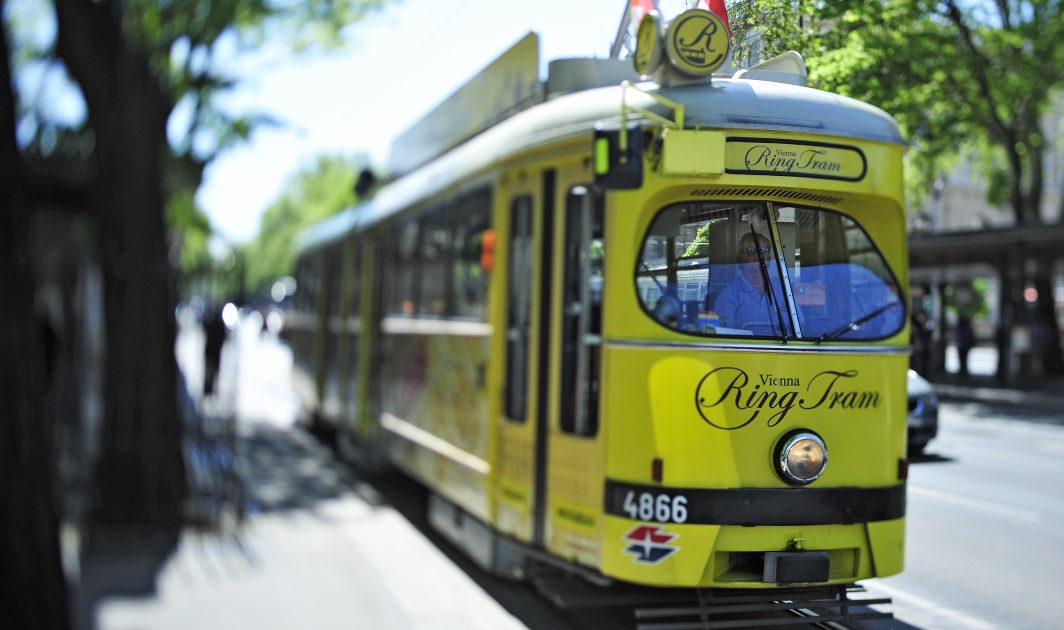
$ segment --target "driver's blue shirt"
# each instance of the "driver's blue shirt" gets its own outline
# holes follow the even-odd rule
[[[720,318],[721,325],[725,327],[749,330],[755,334],[780,334],[779,316],[771,310],[768,293],[761,293],[750,284],[740,269],[736,279],[719,293],[714,304],[714,309]],[[770,278],[770,284],[773,288],[777,307],[785,308],[782,288],[778,278]],[[783,324],[787,326],[787,315],[784,313]]]

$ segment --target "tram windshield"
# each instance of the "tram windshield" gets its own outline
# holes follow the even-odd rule
[[[658,214],[645,237],[636,273],[637,292],[644,308],[659,323],[688,334],[706,336],[858,340],[882,339],[897,333],[904,325],[905,311],[898,285],[884,260],[860,225],[846,215],[821,209],[753,202],[695,202],[670,205]]]

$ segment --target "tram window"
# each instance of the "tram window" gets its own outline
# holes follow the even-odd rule
[[[812,208],[778,207],[762,202],[710,202],[700,201],[671,205],[656,216],[645,239],[636,273],[636,289],[645,310],[661,324],[684,333],[711,336],[754,336],[771,338],[878,339],[897,333],[905,319],[897,283],[877,250],[855,220],[836,212]]]
[[[448,217],[441,209],[427,214],[422,222],[420,253],[421,289],[417,312],[420,316],[435,317],[444,317],[447,313],[448,307],[447,300],[449,292],[448,288],[452,275],[447,273],[451,258],[452,227],[448,221]]]
[[[525,195],[513,200],[510,210],[510,223],[507,328],[507,342],[505,412],[509,419],[522,422],[526,419],[527,407],[529,348],[531,330],[531,306],[533,259],[533,210],[532,197]]]
[[[349,276],[349,298],[348,317],[358,317],[361,301],[362,246],[361,240],[352,240],[347,245],[350,249],[348,262],[349,268],[348,272]]]
[[[494,234],[490,227],[491,199],[490,189],[482,189],[460,198],[454,210],[455,218],[452,246],[453,250],[451,283],[452,297],[451,313],[453,318],[474,321],[484,321],[486,316],[488,277],[493,262]]]
[[[306,305],[307,301],[306,297],[309,293],[311,289],[311,279],[306,259],[301,259],[297,262],[294,276],[296,280],[297,291],[292,300],[292,305],[295,312],[301,313],[307,309]]]
[[[804,337],[817,338],[827,335],[841,339],[867,339],[882,338],[896,333],[904,323],[905,311],[897,284],[885,262],[862,228],[852,219],[842,214],[809,208],[785,207],[778,209],[781,217],[777,220],[793,293],[795,308]],[[855,328],[847,328],[847,323],[860,321]]]
[[[348,300],[345,325],[350,326],[359,320],[361,300],[362,243],[361,239],[352,237],[346,244],[345,249],[346,262],[348,266],[346,270],[348,285],[347,292]],[[340,391],[347,394],[343,398],[343,403],[348,410],[354,411],[357,407],[358,395],[358,389],[357,385],[359,372],[359,329],[355,328],[348,328],[346,360],[346,364],[342,368],[344,379],[340,385]]]
[[[305,287],[301,310],[309,315],[313,315],[317,304],[317,296],[320,290],[322,282],[317,272],[317,258],[308,258],[303,260],[304,278],[303,284]]]
[[[304,322],[313,321],[313,297],[315,286],[312,261],[306,258],[299,260],[296,268],[297,290],[293,298],[293,311],[291,324],[286,327],[286,339],[292,348],[294,364],[301,369],[309,371],[312,362],[309,336],[303,326]]]
[[[602,197],[582,186],[577,186],[569,191],[566,203],[562,329],[561,411],[560,424],[563,432],[586,436],[597,434],[600,382],[601,318],[603,298],[605,253]]]
[[[325,267],[327,276],[328,303],[324,325],[325,329],[325,376],[327,387],[331,390],[337,386],[338,370],[337,362],[338,356],[337,336],[340,330],[340,321],[342,288],[342,247],[338,245],[325,253]]]
[[[386,246],[383,285],[385,292],[385,309],[388,316],[410,317],[414,315],[417,309],[417,302],[419,291],[419,244],[420,226],[417,219],[409,219],[397,227]]]
[[[342,282],[341,284],[342,270],[342,251],[339,245],[326,254],[326,265],[328,277],[327,283],[329,292],[329,299],[328,316],[331,318],[338,318],[340,314],[341,310]]]

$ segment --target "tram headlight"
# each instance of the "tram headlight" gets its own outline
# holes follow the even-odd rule
[[[791,485],[802,486],[811,483],[821,476],[826,468],[828,457],[826,446],[821,438],[810,430],[795,430],[783,436],[778,443],[775,452],[775,461],[777,472],[783,481]]]

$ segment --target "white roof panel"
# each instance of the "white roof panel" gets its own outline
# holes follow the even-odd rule
[[[439,194],[454,185],[480,173],[515,153],[548,143],[591,133],[596,123],[619,123],[621,87],[616,86],[582,91],[554,98],[516,114],[380,189],[374,199],[304,231],[298,240],[298,250],[314,249],[339,239],[349,231],[363,229],[404,209]],[[852,139],[907,145],[895,121],[883,110],[856,100],[815,89],[765,81],[738,79],[716,79],[711,83],[661,89],[652,83],[639,84],[641,89],[656,90],[660,95],[685,105],[685,126],[734,130],[803,132],[840,139]],[[671,119],[672,112],[644,94],[631,89],[626,96],[627,102]]]

